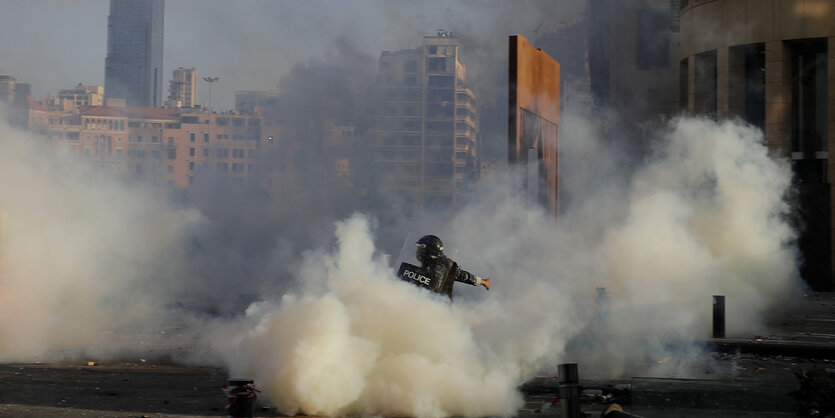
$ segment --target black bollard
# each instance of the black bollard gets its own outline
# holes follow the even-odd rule
[[[609,296],[607,292],[605,287],[597,287],[596,290],[597,295],[596,300],[596,325],[599,327],[603,327],[607,324],[609,309]]]
[[[257,398],[256,392],[258,391],[253,384],[253,380],[239,379],[231,379],[225,387],[223,388],[227,395],[227,417],[240,418],[253,418],[255,402]]]
[[[579,395],[579,382],[578,367],[576,363],[567,363],[558,365],[559,383],[559,389],[561,409],[561,417],[566,418],[578,418],[581,416]]]
[[[713,338],[725,338],[725,295],[713,295]]]

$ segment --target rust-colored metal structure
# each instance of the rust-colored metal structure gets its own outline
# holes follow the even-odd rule
[[[535,199],[546,207],[554,217],[558,210],[558,133],[560,106],[560,64],[543,51],[533,46],[522,35],[511,35],[509,39],[509,118],[508,122],[509,148],[508,160],[510,164],[526,165],[530,174],[524,181],[524,188],[535,195]]]

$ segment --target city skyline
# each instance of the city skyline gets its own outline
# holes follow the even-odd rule
[[[486,78],[494,80],[501,66],[493,63],[506,55],[506,36],[511,33],[521,33],[535,38],[534,30],[569,18],[583,11],[584,1],[560,2],[556,5],[541,0],[509,3],[491,0],[486,7],[473,7],[473,1],[441,2],[437,1],[391,2],[372,0],[353,1],[348,4],[323,2],[246,1],[227,8],[227,1],[187,1],[166,2],[165,9],[163,86],[167,86],[174,68],[197,68],[201,75],[221,78],[214,86],[214,107],[233,109],[235,90],[275,90],[281,78],[289,74],[295,65],[318,61],[335,61],[347,65],[375,66],[381,52],[410,48],[424,36],[443,28],[457,33],[468,52],[464,55],[473,79]],[[32,85],[32,97],[37,100],[56,96],[59,90],[78,85],[104,85],[104,62],[106,57],[108,0],[83,0],[69,4],[54,0],[41,2],[13,2],[4,6],[7,12],[0,16],[0,36],[17,41],[0,46],[0,71]],[[206,92],[206,84],[201,81],[199,88]],[[33,29],[21,33],[20,26]],[[201,94],[204,103],[209,95]]]

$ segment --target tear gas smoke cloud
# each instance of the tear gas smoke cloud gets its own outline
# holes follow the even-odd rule
[[[232,373],[254,377],[283,412],[333,415],[355,413],[393,415],[440,416],[511,415],[521,403],[514,388],[535,373],[569,359],[582,361],[584,371],[597,375],[627,373],[685,373],[688,358],[699,350],[691,345],[670,345],[670,341],[699,339],[708,336],[710,296],[720,292],[733,301],[731,335],[758,326],[771,307],[794,296],[799,287],[794,265],[793,232],[786,223],[789,167],[769,159],[759,131],[731,122],[719,124],[705,120],[677,119],[663,133],[654,155],[634,173],[622,173],[626,187],[606,197],[607,188],[575,190],[572,206],[557,223],[512,190],[513,172],[477,190],[477,198],[451,218],[411,219],[431,231],[448,231],[443,237],[460,250],[456,258],[466,269],[495,278],[493,290],[486,296],[458,287],[459,299],[453,306],[393,280],[386,256],[375,252],[368,219],[359,214],[337,225],[337,248],[308,252],[300,275],[309,285],[304,292],[250,307],[244,332],[233,338],[223,332],[225,359]],[[573,135],[595,131],[588,123],[569,115],[562,123],[575,126],[563,133],[563,156],[575,163],[615,160],[594,137]],[[602,319],[593,300],[597,286],[605,286],[613,297],[610,314]],[[662,370],[653,369],[653,364],[671,354],[684,358]],[[596,207],[616,198],[620,203],[605,211]],[[585,188],[581,178],[566,183]]]
[[[679,118],[658,136],[654,154],[634,171],[619,165],[620,158],[588,120],[564,114],[562,139],[563,186],[572,199],[556,222],[514,190],[515,176],[511,171],[477,185],[467,204],[454,213],[424,213],[383,226],[360,213],[336,224],[336,245],[310,247],[292,267],[297,290],[261,294],[243,318],[195,318],[195,311],[170,308],[187,295],[210,300],[215,285],[232,295],[248,278],[215,277],[198,266],[215,257],[237,264],[235,249],[224,248],[218,218],[173,201],[152,186],[119,182],[81,165],[52,144],[42,144],[8,127],[0,129],[0,205],[8,212],[9,224],[4,248],[8,269],[0,294],[0,358],[7,360],[41,359],[81,353],[99,356],[121,354],[118,337],[152,334],[172,324],[187,326],[212,350],[194,357],[223,362],[233,375],[253,377],[283,412],[332,415],[349,413],[430,416],[511,415],[521,404],[516,385],[562,361],[579,360],[587,373],[613,375],[646,370],[647,358],[660,359],[670,354],[669,340],[707,337],[711,294],[726,294],[729,301],[729,335],[756,327],[769,309],[797,291],[792,231],[786,220],[790,173],[787,165],[769,159],[759,131],[734,123]],[[454,306],[393,278],[392,256],[375,248],[375,234],[397,235],[385,230],[438,232],[464,269],[495,279],[490,293],[459,285]],[[276,238],[262,256],[280,255],[249,270],[278,281],[274,268],[290,253],[301,253],[285,240]],[[606,287],[612,298],[608,318],[601,322],[594,301],[595,287]]]
[[[204,219],[195,210],[170,208],[159,199],[158,191],[138,185],[129,187],[75,161],[59,145],[37,142],[25,133],[0,124],[0,206],[8,215],[3,257],[6,261],[6,278],[0,286],[0,358],[4,360],[40,358],[56,349],[97,351],[94,342],[104,333],[115,330],[156,330],[162,323],[155,313],[166,294],[187,283],[170,281],[172,277],[181,277],[178,260],[186,259],[184,240],[204,227]]]

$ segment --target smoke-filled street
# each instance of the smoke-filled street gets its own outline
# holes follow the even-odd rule
[[[631,413],[649,417],[698,416],[755,416],[784,417],[795,416],[796,403],[789,393],[798,389],[796,372],[831,373],[835,370],[834,317],[835,300],[829,293],[804,295],[801,301],[755,335],[729,342],[745,349],[740,353],[711,352],[711,347],[693,358],[684,374],[673,365],[682,360],[675,358],[647,359],[653,376],[622,378],[608,378],[586,373],[581,362],[580,367],[583,411],[598,415],[609,405],[615,402]],[[6,363],[0,366],[0,379],[4,384],[0,397],[0,416],[28,418],[45,416],[66,417],[91,416],[122,417],[174,417],[178,416],[211,417],[222,416],[227,399],[221,388],[227,381],[227,370],[216,367],[178,365],[159,355],[172,349],[179,351],[195,349],[182,336],[172,335],[166,345],[145,346],[140,354],[146,357],[98,362],[87,361],[83,358],[45,363]],[[545,417],[560,416],[560,403],[551,404],[558,394],[558,378],[545,370],[521,387],[525,401],[513,415],[529,417]],[[260,397],[256,403],[255,416],[270,417],[283,416],[268,399]],[[819,343],[820,353],[828,353],[823,359],[788,355]],[[122,343],[133,344],[142,342],[124,339]]]
[[[640,0],[327,1],[110,0],[83,0],[73,6],[46,0],[41,8],[15,1],[0,12],[0,34],[11,41],[0,46],[0,417],[249,416],[279,416],[474,417],[601,416],[607,408],[622,408],[629,417],[835,415],[835,318],[831,168],[835,32],[832,5],[806,0],[762,3],[764,12],[749,2]]]
[[[192,265],[203,258],[188,248],[206,239],[211,223],[195,209],[174,205],[148,188],[125,188],[104,178],[91,185],[85,172],[12,130],[4,142],[2,174],[8,213],[17,221],[8,229],[16,244],[8,248],[8,263],[21,269],[3,284],[2,325],[3,356],[7,362],[88,358],[100,361],[143,355],[143,344],[159,346],[156,356],[187,364],[214,365],[254,380],[280,413],[322,415],[367,414],[431,416],[512,415],[526,404],[517,386],[564,361],[583,363],[583,375],[613,378],[652,374],[646,359],[675,358],[673,376],[684,376],[705,353],[696,347],[669,342],[709,337],[711,294],[728,295],[728,336],[746,336],[762,328],[767,318],[801,294],[791,262],[794,252],[783,244],[793,233],[781,215],[787,208],[782,198],[789,179],[786,168],[768,158],[755,130],[733,124],[681,118],[667,128],[655,154],[621,187],[581,185],[596,192],[575,196],[575,208],[553,224],[540,209],[528,207],[507,186],[483,185],[472,202],[436,228],[449,232],[461,262],[495,276],[495,287],[485,294],[460,287],[454,305],[394,278],[391,255],[374,246],[380,224],[360,213],[336,222],[330,243],[303,252],[293,269],[294,287],[281,293],[261,293],[245,304],[235,297],[218,302],[228,314],[210,314],[195,303],[197,277]],[[579,164],[592,144],[587,137],[575,142],[570,131],[564,136],[563,151]],[[596,288],[604,287],[611,296],[603,318],[594,297]],[[169,345],[172,332],[189,344],[187,350]],[[606,344],[609,338],[633,341],[625,346]],[[130,340],[131,335],[144,335],[142,345]],[[414,219],[414,225],[430,225],[426,219]],[[566,179],[567,186],[588,179]]]

